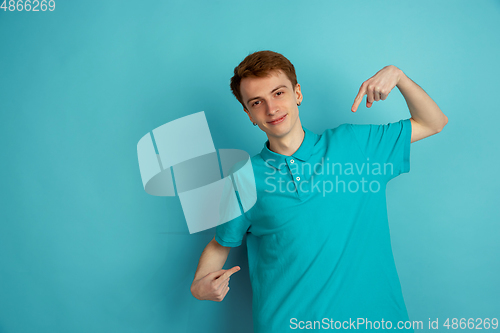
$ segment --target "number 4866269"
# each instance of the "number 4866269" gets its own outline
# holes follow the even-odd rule
[[[0,8],[6,11],[31,11],[35,12],[40,11],[55,11],[55,0],[40,0],[42,1],[36,0],[16,0],[18,1],[12,0],[4,0]]]

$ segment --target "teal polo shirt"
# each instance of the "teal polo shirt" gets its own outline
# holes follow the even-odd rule
[[[289,332],[305,329],[354,329],[361,331],[399,330],[397,325],[409,320],[392,252],[386,202],[386,183],[401,173],[409,172],[411,129],[410,118],[383,125],[342,124],[319,135],[303,127],[304,139],[297,151],[291,157],[270,151],[267,140],[261,152],[251,158],[257,193],[256,204],[240,216],[216,227],[215,241],[224,246],[233,247],[241,245],[243,237],[247,235],[249,270],[253,294],[252,313],[255,333]],[[400,329],[406,332],[414,330]]]

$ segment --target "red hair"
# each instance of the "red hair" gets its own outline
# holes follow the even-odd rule
[[[296,73],[293,64],[285,57],[282,54],[267,50],[260,51],[249,54],[234,70],[234,75],[231,79],[230,84],[231,91],[236,98],[246,110],[246,107],[242,99],[240,89],[241,79],[248,77],[264,77],[270,75],[272,71],[277,70],[283,72],[288,78],[292,84],[293,91],[297,83]]]

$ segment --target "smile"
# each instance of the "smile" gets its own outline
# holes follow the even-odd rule
[[[285,115],[278,119],[274,121],[270,122],[268,122],[269,124],[274,125],[281,123],[285,118],[287,115],[286,113]]]

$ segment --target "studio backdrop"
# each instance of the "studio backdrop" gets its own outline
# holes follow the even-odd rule
[[[304,98],[300,110],[301,123],[316,134],[343,124],[386,124],[411,117],[404,99],[396,87],[386,99],[352,113],[350,109],[361,84],[386,65],[395,65],[427,92],[449,118],[448,126],[439,134],[411,144],[410,171],[388,182],[387,203],[393,251],[410,320],[422,321],[427,332],[429,320],[484,320],[500,317],[500,217],[498,125],[500,118],[498,98],[500,70],[500,2],[496,0],[474,1],[140,1],[41,1],[35,11],[35,1],[0,1],[0,119],[1,193],[0,246],[0,332],[122,333],[135,332],[252,332],[252,294],[249,277],[246,242],[231,250],[224,269],[239,265],[242,269],[231,277],[230,291],[222,302],[199,301],[189,292],[202,250],[215,235],[215,227],[191,233],[179,196],[155,196],[145,191],[138,154],[138,142],[158,127],[203,111],[215,151],[235,149],[252,156],[260,152],[267,137],[250,120],[230,91],[229,82],[235,66],[253,51],[270,50],[284,54],[294,65]],[[181,152],[186,142],[179,140],[174,143]],[[161,148],[150,144],[149,153]]]

